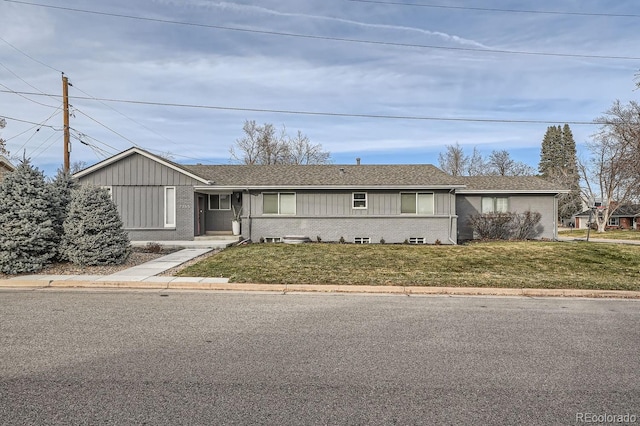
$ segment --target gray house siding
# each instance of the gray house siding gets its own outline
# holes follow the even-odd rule
[[[508,197],[509,211],[518,213],[522,213],[527,211],[538,212],[542,214],[539,228],[539,232],[536,238],[541,239],[554,239],[556,238],[555,199],[554,195],[548,194],[535,195],[531,194],[522,195],[516,194],[458,194],[456,198],[456,209],[459,218],[458,223],[458,240],[462,241],[473,239],[473,231],[469,223],[470,217],[481,212],[481,201],[483,197]]]
[[[244,237],[257,241],[261,238],[281,238],[288,235],[303,235],[315,240],[318,236],[324,241],[338,241],[341,237],[352,243],[356,237],[368,237],[372,243],[379,243],[382,238],[388,243],[401,243],[412,238],[424,238],[425,243],[434,243],[438,241],[444,244],[455,244],[457,220],[455,213],[454,195],[446,191],[431,191],[427,190],[409,191],[390,190],[386,191],[295,191],[279,190],[278,192],[294,192],[296,196],[296,215],[264,215],[262,211],[263,205],[263,193],[244,194],[245,208],[251,212],[251,218],[244,217],[242,232]],[[434,193],[434,215],[400,214],[400,192],[426,192]],[[352,192],[367,192],[367,209],[352,209]]]
[[[337,216],[342,217],[383,216],[400,215],[400,194],[413,192],[428,193],[434,193],[434,215],[446,215],[455,214],[454,195],[446,191],[421,190],[353,191],[319,190],[315,191],[303,190],[280,190],[252,193],[251,212],[252,216],[262,216],[263,193],[296,193],[296,216],[329,217]],[[352,192],[367,192],[367,209],[352,209]]]
[[[113,199],[121,216],[125,229],[128,233],[131,240],[153,241],[158,240],[192,240],[194,236],[194,192],[193,187],[197,181],[171,168],[138,154],[134,154],[80,178],[80,183],[111,187]],[[169,186],[176,188],[176,227],[164,227],[165,188]]]

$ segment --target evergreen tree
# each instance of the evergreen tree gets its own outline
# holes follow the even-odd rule
[[[0,270],[5,273],[12,274],[34,272],[41,270],[55,256],[55,232],[50,215],[51,209],[51,192],[45,181],[44,174],[36,168],[32,167],[27,159],[23,160],[15,170],[7,175],[0,185]]]
[[[64,232],[63,224],[68,214],[69,209],[72,197],[72,191],[78,187],[77,181],[72,178],[71,174],[59,168],[57,174],[51,185],[51,189],[52,195],[51,199],[52,203],[52,218],[54,230],[56,234],[55,241],[58,248],[57,253],[58,260],[67,260],[64,254],[61,244]]]
[[[560,219],[568,219],[574,214],[580,212],[582,209],[581,193],[579,183],[580,178],[577,163],[576,145],[569,124],[562,126],[552,126],[548,127],[542,142],[539,169],[540,175],[545,179],[565,187],[571,191],[567,194],[561,194],[558,199],[558,212]]]
[[[64,232],[62,242],[66,257],[72,262],[81,265],[99,265],[120,264],[126,261],[131,251],[130,244],[127,233],[123,229],[123,225],[115,205],[111,199],[109,192],[104,189],[87,185],[83,185],[72,192],[72,198],[67,217],[63,224]]]

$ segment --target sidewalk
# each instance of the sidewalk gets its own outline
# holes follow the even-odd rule
[[[640,240],[627,240],[607,239],[595,238],[591,235],[588,242],[599,243],[624,244],[631,245],[640,245]],[[571,237],[561,236],[563,237],[558,237],[558,241],[565,242],[586,242],[586,237],[581,237],[579,238],[575,237]]]

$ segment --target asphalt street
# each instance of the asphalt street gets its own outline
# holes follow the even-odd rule
[[[582,424],[585,418],[603,419],[626,415],[640,425],[640,300],[580,299],[313,294],[278,294],[146,291],[0,290],[0,425],[45,424],[231,424],[468,424]]]

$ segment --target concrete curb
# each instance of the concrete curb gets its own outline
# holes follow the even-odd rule
[[[354,285],[267,284],[239,283],[223,283],[176,281],[165,282],[139,281],[51,280],[24,280],[6,279],[0,281],[0,288],[31,288],[35,289],[58,288],[119,289],[198,290],[247,292],[290,293],[331,293],[354,294],[358,293],[377,294],[428,295],[492,296],[543,297],[572,297],[597,298],[640,299],[640,291],[585,290],[581,289],[550,289],[462,287],[380,286]]]

